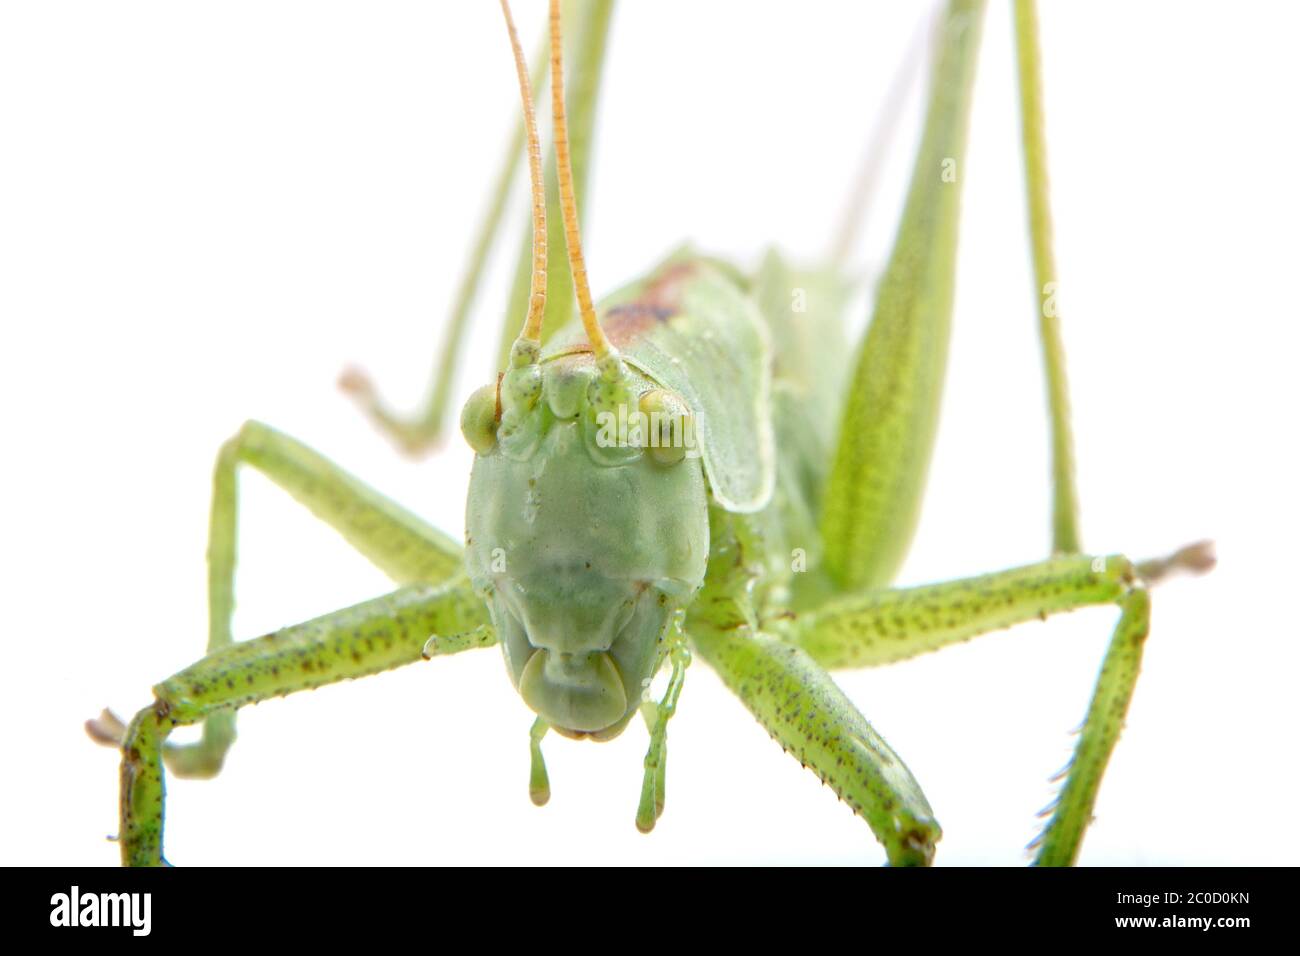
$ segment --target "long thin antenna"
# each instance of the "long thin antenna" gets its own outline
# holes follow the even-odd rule
[[[582,249],[569,149],[563,82],[560,0],[550,0],[550,43],[553,135],[556,157],[556,162],[567,249],[581,320],[597,360],[617,353],[597,321],[590,293]]]
[[[506,23],[515,61],[520,92],[523,105],[532,201],[532,239],[533,265],[528,312],[520,338],[533,343],[539,343],[545,306],[547,286],[547,245],[546,204],[542,173],[540,140],[538,136],[531,85],[524,56],[507,0],[499,0]]]

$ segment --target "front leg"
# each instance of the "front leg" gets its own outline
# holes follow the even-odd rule
[[[1117,742],[1137,680],[1149,624],[1150,604],[1148,586],[1174,571],[1202,572],[1211,568],[1214,558],[1209,544],[1185,547],[1169,557],[1135,564],[1119,554],[1107,557],[1067,556],[987,575],[904,589],[886,590],[839,598],[783,624],[783,636],[827,667],[856,667],[886,664],[934,650],[1025,621],[1088,606],[1115,604],[1121,610],[1064,783],[1047,826],[1031,847],[1038,847],[1036,862],[1041,865],[1069,865],[1076,859],[1109,758]]]
[[[941,830],[922,791],[909,770],[827,674],[806,652],[771,636],[742,627],[731,631],[693,630],[691,635],[698,651],[780,745],[813,772],[868,823],[893,865],[930,865]]]
[[[163,755],[167,737],[175,727],[228,716],[248,704],[390,669],[428,657],[496,643],[485,608],[463,577],[443,586],[413,585],[373,600],[255,639],[226,646],[154,687],[155,702],[139,712],[131,722],[122,741],[119,842],[124,866],[163,865],[164,782]]]
[[[1105,769],[1120,734],[1137,681],[1144,646],[1150,627],[1150,595],[1144,587],[1136,587],[1120,601],[1121,613],[1103,663],[1076,748],[1065,770],[1065,782],[1045,828],[1028,848],[1037,850],[1035,865],[1070,866],[1075,862],[1085,829],[1092,822],[1092,811]]]
[[[906,766],[808,651],[761,631],[752,605],[751,586],[757,572],[750,562],[764,551],[760,532],[748,518],[712,509],[711,514],[711,555],[705,586],[688,612],[687,631],[697,651],[780,745],[811,770],[868,823],[893,865],[929,865],[942,832],[920,787]]]
[[[259,471],[342,534],[349,544],[400,584],[442,582],[461,570],[461,550],[455,541],[368,486],[304,444],[259,422],[249,421],[220,448],[214,471],[208,552],[209,632],[206,653],[218,652],[234,643],[230,624],[235,602],[234,588],[238,527],[238,472],[246,465]],[[164,752],[169,768],[179,776],[205,778],[217,775],[236,736],[234,711],[219,712],[204,721],[201,739],[194,744],[167,745]],[[118,747],[124,731],[114,715],[106,711],[100,718],[87,722],[87,731],[100,743]]]

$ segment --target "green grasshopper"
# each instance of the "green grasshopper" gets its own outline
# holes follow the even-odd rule
[[[536,718],[530,734],[530,796],[543,805],[551,792],[541,746],[549,730],[573,739],[611,740],[642,714],[650,733],[635,824],[648,833],[664,810],[667,733],[693,656],[704,659],[774,738],[867,822],[892,864],[930,864],[942,831],[917,781],[827,673],[830,669],[888,664],[1035,618],[1093,605],[1115,605],[1120,613],[1057,803],[1035,845],[1037,864],[1073,863],[1135,686],[1149,621],[1149,586],[1175,570],[1206,571],[1214,558],[1204,542],[1148,562],[1081,552],[1064,365],[1056,312],[1035,12],[1030,0],[1015,3],[1030,226],[1053,443],[1053,555],[1044,561],[976,577],[908,588],[890,588],[914,531],[936,431],[949,334],[965,139],[983,12],[978,0],[951,0],[938,22],[925,122],[903,215],[867,330],[854,354],[843,346],[843,315],[852,285],[840,265],[800,268],[773,252],[751,274],[721,260],[682,249],[596,305],[590,294],[578,227],[611,1],[597,0],[570,8],[574,90],[565,96],[560,2],[550,3],[549,58],[554,155],[545,170],[531,93],[545,71],[530,79],[507,3],[502,0],[525,117],[471,259],[430,403],[412,420],[395,416],[357,372],[343,381],[381,428],[412,452],[438,440],[469,310],[520,153],[526,152],[532,198],[530,242],[520,256],[497,379],[472,393],[461,414],[461,430],[474,451],[464,547],[297,441],[250,421],[217,455],[208,553],[210,629],[207,656],[154,687],[155,700],[125,725],[107,712],[86,726],[93,737],[122,751],[119,842],[124,865],[163,864],[164,773],[204,778],[217,774],[235,737],[235,712],[245,705],[431,658],[500,644],[511,681]],[[328,523],[400,586],[392,593],[250,641],[233,642],[230,625],[236,545],[237,471],[246,465],[260,471]],[[167,740],[174,727],[201,724],[202,737],[185,745]],[[655,700],[651,683],[666,668],[667,689]]]

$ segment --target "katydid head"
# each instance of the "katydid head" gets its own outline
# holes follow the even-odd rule
[[[560,734],[609,740],[627,726],[663,658],[668,630],[703,581],[709,546],[705,478],[697,459],[685,460],[693,432],[687,403],[629,370],[596,319],[583,262],[565,116],[559,3],[551,2],[550,21],[553,132],[565,238],[580,318],[591,351],[541,360],[540,342],[546,302],[546,208],[531,88],[507,1],[501,0],[515,61],[525,119],[532,198],[532,270],[528,312],[506,369],[495,385],[478,390],[462,413],[462,431],[477,454],[471,477],[467,509],[466,562],[471,581],[487,602],[512,678],[524,701]]]
[[[487,601],[512,680],[527,704],[561,734],[607,739],[618,734],[639,707],[645,689],[660,664],[669,628],[702,583],[709,546],[706,482],[699,461],[649,441],[643,426],[619,433],[602,414],[612,388],[585,353],[512,368],[499,383],[472,395],[462,418],[466,437],[477,452],[468,494],[466,563],[472,582]],[[641,407],[673,407],[673,399],[647,380],[627,377],[622,386],[642,394],[632,400],[634,426]],[[685,408],[664,433],[684,434]]]

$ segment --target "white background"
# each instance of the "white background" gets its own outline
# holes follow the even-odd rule
[[[332,388],[340,367],[357,360],[398,404],[416,404],[489,182],[518,111],[513,68],[495,3],[6,3],[0,16],[0,382],[3,420],[0,717],[5,753],[0,862],[114,864],[117,757],[88,743],[80,723],[108,704],[125,716],[149,702],[149,685],[198,658],[205,638],[204,555],[210,472],[217,445],[250,416],[290,431],[458,536],[470,456],[457,438],[431,462],[403,461]],[[1042,11],[1051,171],[1087,547],[1148,557],[1203,536],[1218,540],[1222,565],[1210,577],[1160,587],[1141,682],[1082,853],[1086,864],[1295,862],[1296,413],[1297,15],[1291,3],[1047,3]],[[526,795],[528,715],[491,650],[246,709],[227,771],[217,781],[170,784],[167,851],[175,863],[882,862],[869,830],[771,741],[701,662],[692,668],[671,737],[667,812],[650,838],[633,829],[645,735],[638,727],[605,746],[549,739],[552,804],[535,810]],[[824,250],[887,84],[925,9],[919,4],[628,1],[615,14],[586,242],[596,294],[637,275],[682,238],[750,264],[769,241],[810,259]],[[987,17],[968,155],[954,337],[944,414],[923,521],[901,580],[915,583],[1037,560],[1049,546],[1046,432],[1028,267],[1009,12],[997,2]],[[915,772],[945,829],[938,862],[1018,864],[1085,707],[1115,612],[1102,608],[1025,626],[906,664],[838,679]],[[246,477],[236,635],[251,636],[385,592],[389,583],[261,477]],[[482,336],[464,365],[457,396],[487,380],[523,208],[522,197],[476,313]],[[877,269],[889,245],[914,141],[914,98],[856,261]],[[543,19],[539,0],[519,0],[517,14],[530,53]]]

